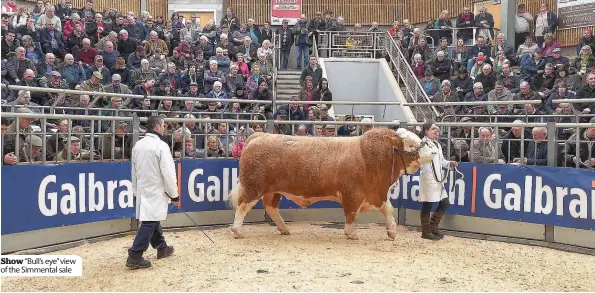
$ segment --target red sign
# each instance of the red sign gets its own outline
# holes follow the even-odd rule
[[[271,0],[271,25],[281,25],[283,20],[286,19],[289,21],[289,25],[294,25],[300,19],[302,7],[302,0]]]

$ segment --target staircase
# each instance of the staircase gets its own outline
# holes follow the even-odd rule
[[[299,80],[302,71],[292,70],[278,70],[277,73],[276,96],[276,100],[290,100],[292,96],[297,96],[301,88]]]

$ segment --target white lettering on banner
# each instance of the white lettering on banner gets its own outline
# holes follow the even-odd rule
[[[553,187],[543,183],[543,178],[540,176],[525,176],[525,183],[524,194],[521,194],[522,187],[513,182],[506,182],[505,187],[508,192],[502,200],[503,190],[496,186],[497,182],[502,182],[502,174],[491,174],[486,178],[483,190],[483,198],[486,206],[492,209],[501,209],[503,200],[505,210],[516,211],[520,211],[521,196],[523,199],[523,212],[548,215],[552,213],[555,203],[557,216],[564,216],[564,208],[565,210],[564,198],[569,195],[567,187]],[[570,188],[570,194],[574,197],[569,201],[568,208],[569,214],[574,218],[588,219],[588,196],[585,190],[578,188]],[[591,213],[591,218],[595,220],[595,189],[591,191],[592,208]],[[532,211],[533,189],[533,183],[535,180],[535,203]]]
[[[115,207],[114,202],[114,191],[123,186],[117,195],[119,207],[123,209],[133,207],[134,199],[130,180],[121,180],[107,181],[107,200],[103,181],[95,181],[94,173],[88,173],[88,181],[86,180],[87,174],[82,173],[78,175],[78,191],[74,184],[66,182],[59,186],[62,194],[58,199],[58,192],[46,192],[50,185],[57,183],[57,179],[56,175],[49,175],[43,178],[39,185],[38,194],[38,207],[41,213],[45,216],[54,216],[58,214],[58,205],[61,214],[65,215],[77,213],[77,198],[78,200],[78,212],[83,213],[87,211],[92,212],[98,212],[104,210],[105,202],[107,201],[107,209],[112,211]],[[88,207],[86,206],[87,198],[85,197],[86,185],[89,187],[88,197]],[[49,208],[47,203],[49,200]]]
[[[397,200],[402,193],[402,199],[407,200],[410,193],[412,200],[418,202],[419,200],[419,176],[411,176],[405,175],[399,180],[399,184],[390,189],[389,190],[388,195],[391,200]],[[449,185],[447,189],[448,198],[450,203],[462,206],[464,206],[465,200],[465,181],[461,179],[454,180],[455,176],[451,171],[447,182],[455,182],[455,187],[459,187],[452,190]],[[411,190],[412,191],[408,192],[409,183],[412,183]]]
[[[189,197],[196,202],[205,202],[205,194],[208,202],[215,202],[224,201],[229,198],[229,191],[237,185],[238,181],[238,172],[237,168],[231,168],[231,189],[230,188],[230,168],[223,168],[221,176],[208,176],[206,182],[201,178],[196,178],[204,174],[204,169],[198,168],[192,171],[189,176],[187,185]],[[205,191],[205,184],[209,184],[208,185]],[[198,196],[196,191],[198,188]],[[223,194],[221,194],[221,190],[223,190]]]

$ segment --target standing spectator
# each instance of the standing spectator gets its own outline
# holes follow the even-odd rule
[[[308,63],[308,56],[309,48],[312,44],[308,36],[309,35],[308,26],[305,14],[302,14],[299,21],[295,24],[294,31],[295,41],[295,45],[297,49],[297,69],[300,70],[302,69],[302,59],[303,61],[303,67],[306,68]]]
[[[534,21],[534,17],[530,13],[526,11],[526,4],[519,4],[517,8],[517,12],[515,16],[515,41],[514,45],[515,51],[518,50],[519,46],[524,43],[526,39],[530,33],[531,25]]]
[[[328,85],[328,81],[325,77],[321,79],[320,87],[315,90],[313,94],[312,100],[315,101],[332,101],[332,93],[329,88]],[[326,106],[330,108],[331,106],[332,105],[328,105]],[[327,104],[318,104],[321,105],[325,105]]]
[[[303,70],[300,77],[300,83],[303,87],[304,86],[305,78],[309,76],[311,78],[313,85],[314,88],[318,88],[322,79],[322,73],[323,75],[322,69],[318,66],[317,59],[315,56],[310,56],[309,61],[309,65],[303,69]]]
[[[222,30],[227,29],[229,35],[231,35],[235,32],[239,30],[241,25],[239,20],[232,10],[229,6],[226,10],[226,15],[221,19],[220,24],[220,29]]]
[[[456,22],[456,27],[460,29],[457,32],[457,37],[463,40],[465,44],[470,44],[473,37],[473,29],[464,29],[466,28],[474,26],[474,20],[475,16],[470,10],[470,6],[463,7],[463,12],[458,15]]]
[[[562,154],[565,166],[576,166],[580,168],[595,168],[595,127],[590,127],[573,134],[566,142]],[[589,123],[595,123],[595,117],[590,119]],[[580,141],[578,145],[576,141]]]
[[[558,19],[555,13],[549,11],[549,7],[548,4],[542,3],[540,6],[540,11],[537,15],[535,19],[535,37],[537,41],[538,46],[541,47],[544,41],[544,36],[549,33],[555,35],[558,25]]]
[[[475,37],[476,39],[481,36],[484,37],[485,40],[490,41],[494,38],[494,31],[493,33],[494,22],[493,15],[487,12],[486,7],[481,6],[479,9],[479,14],[475,16],[474,23],[475,27],[479,27],[482,29],[477,29]]]
[[[288,65],[288,61],[291,49],[294,43],[294,38],[293,31],[288,26],[288,20],[284,19],[282,22],[282,27],[277,29],[277,35],[279,35],[281,48],[282,62],[282,68],[287,70]]]

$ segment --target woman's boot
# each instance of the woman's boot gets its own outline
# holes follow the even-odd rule
[[[435,235],[431,233],[430,218],[430,214],[426,214],[426,215],[421,214],[421,219],[422,233],[421,238],[425,239],[434,240],[439,240],[439,238]]]
[[[444,239],[444,234],[438,229],[441,219],[445,213],[445,211],[441,210],[433,213],[430,223],[430,232],[434,235],[440,239]]]

